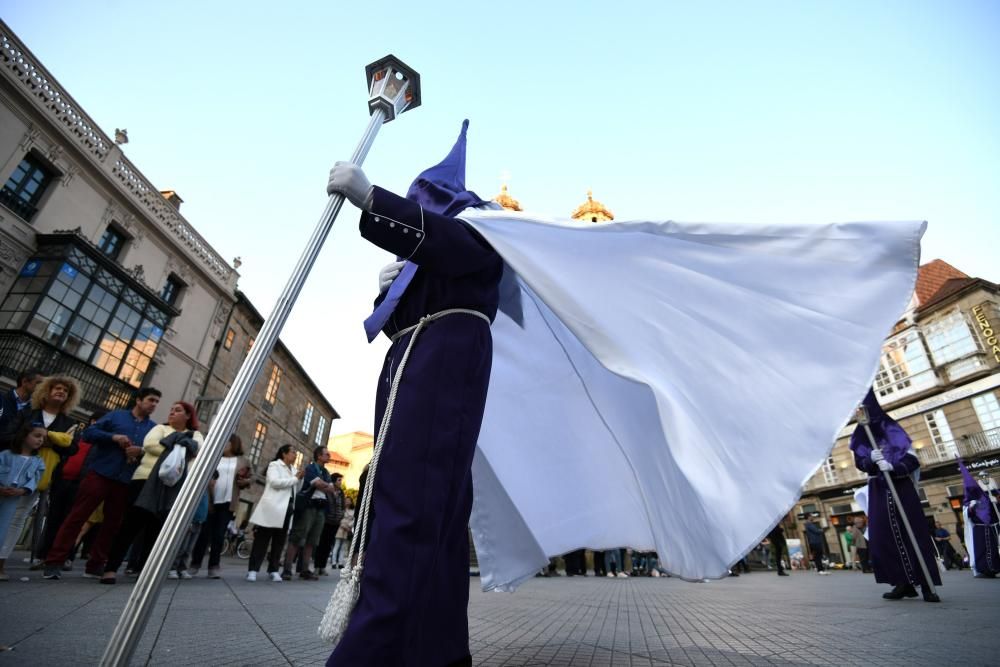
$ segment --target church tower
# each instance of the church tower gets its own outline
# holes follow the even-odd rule
[[[595,223],[612,221],[614,217],[613,213],[600,202],[593,199],[591,190],[587,191],[587,201],[577,207],[571,215],[573,219]]]

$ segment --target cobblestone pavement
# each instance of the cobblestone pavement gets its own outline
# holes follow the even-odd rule
[[[826,577],[797,572],[784,579],[766,571],[700,584],[668,579],[555,578],[530,580],[515,594],[481,593],[478,579],[471,579],[470,628],[474,664],[483,666],[600,665],[647,666],[680,665],[997,665],[1000,642],[1000,580],[976,580],[966,571],[945,573],[941,605],[918,600],[883,601],[880,596],[888,587],[875,585],[870,575],[840,571]],[[167,581],[142,639],[133,665],[316,665],[324,663],[330,649],[318,641],[315,630],[337,575],[316,582],[244,582],[245,561],[226,561],[223,580]],[[26,570],[18,551],[7,564],[12,581],[0,584],[0,643],[9,649],[0,653],[0,665],[95,665],[132,585],[102,586],[75,571],[54,582]]]

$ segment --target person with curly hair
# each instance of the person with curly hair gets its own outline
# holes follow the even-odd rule
[[[9,430],[0,436],[5,448],[13,444],[12,439],[26,424],[41,423],[47,431],[47,436],[38,454],[44,464],[45,470],[38,484],[38,508],[35,514],[30,545],[32,569],[40,569],[44,554],[39,550],[43,547],[42,532],[42,523],[49,511],[49,489],[54,479],[58,479],[63,463],[76,452],[74,437],[78,424],[70,415],[79,402],[81,392],[76,380],[67,376],[50,376],[37,384],[32,392],[30,404],[21,410],[9,423]]]

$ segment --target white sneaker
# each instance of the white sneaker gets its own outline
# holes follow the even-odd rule
[[[246,581],[251,582],[256,582],[257,578],[257,572],[253,571],[248,571],[246,575]]]
[[[657,578],[661,576],[659,572],[660,571],[654,570],[651,571],[651,576]]]
[[[270,573],[270,580],[273,582],[282,582],[283,580],[281,576],[278,572],[274,572]]]
[[[192,575],[186,571],[180,571],[180,579],[185,580],[189,580],[193,579]]]
[[[176,571],[172,570],[168,572],[167,578],[171,580],[175,580],[179,579],[179,577]]]
[[[623,572],[619,572],[617,575],[618,578],[628,578],[629,576],[627,573]]]
[[[609,572],[606,575],[607,578],[614,578],[615,576],[613,573]]]

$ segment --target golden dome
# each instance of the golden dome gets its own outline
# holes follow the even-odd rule
[[[614,217],[613,213],[609,210],[600,202],[593,199],[592,195],[592,191],[588,189],[587,196],[587,201],[575,209],[571,216],[574,219],[595,222],[601,222],[612,221]]]
[[[518,201],[512,198],[508,193],[508,189],[506,184],[502,184],[501,193],[494,197],[493,200],[499,204],[505,209],[515,211],[523,211]]]

